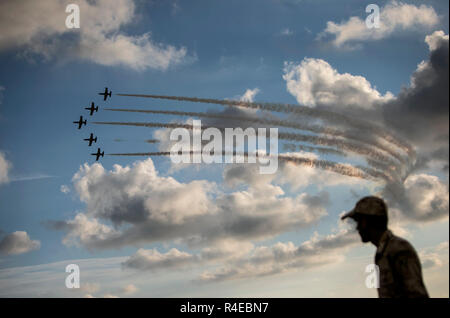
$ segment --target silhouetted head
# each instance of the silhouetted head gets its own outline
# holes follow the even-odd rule
[[[377,245],[380,235],[387,230],[388,218],[388,210],[384,201],[380,198],[373,196],[369,196],[363,198],[356,203],[354,209],[343,215],[341,219],[349,217],[353,219],[357,222],[357,230],[363,242],[371,242]]]

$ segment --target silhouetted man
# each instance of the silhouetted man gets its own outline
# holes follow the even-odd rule
[[[353,219],[357,222],[357,230],[363,243],[370,242],[377,247],[375,258],[375,263],[379,269],[379,283],[378,294],[380,298],[422,297],[429,297],[423,281],[420,260],[414,248],[408,241],[396,236],[387,228],[388,220],[388,212],[386,204],[382,199],[372,196],[362,198],[356,203],[354,209],[342,216],[342,219],[349,217]]]

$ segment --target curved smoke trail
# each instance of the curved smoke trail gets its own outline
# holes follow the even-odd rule
[[[155,114],[162,114],[182,116],[192,116],[204,118],[211,118],[226,119],[264,124],[309,131],[316,133],[342,137],[349,139],[354,139],[363,143],[370,143],[381,150],[387,153],[398,161],[403,165],[407,163],[401,155],[376,140],[368,140],[361,135],[349,134],[344,131],[336,129],[322,127],[318,125],[308,125],[290,121],[279,120],[258,118],[239,117],[235,116],[220,114],[213,114],[201,112],[170,111],[160,110],[141,110],[133,109],[111,108],[104,109],[109,111],[130,112],[146,113]]]
[[[396,177],[401,178],[397,171],[400,167],[388,157],[385,156],[381,153],[361,144],[340,139],[335,138],[323,137],[294,133],[288,133],[278,132],[278,139],[302,142],[306,142],[318,145],[324,145],[333,146],[337,145],[343,150],[365,156],[373,159],[377,162],[376,167],[378,168],[384,165],[384,170],[391,171],[396,174]],[[147,122],[143,123],[135,122],[93,122],[94,124],[107,125],[118,125],[129,126],[148,127],[152,128],[156,127],[163,128],[183,128],[192,130],[194,126],[190,124],[168,123],[161,123]],[[201,126],[202,130],[209,128],[213,128],[220,129],[216,127]],[[371,160],[367,162],[370,164],[375,161]]]
[[[300,165],[326,170],[347,176],[370,180],[376,180],[381,179],[387,182],[391,182],[392,178],[382,172],[365,167],[338,163],[332,161],[316,159],[305,157],[286,155],[278,155],[277,158],[282,161],[289,162]],[[113,156],[170,156],[172,152],[142,152],[138,153],[112,153],[106,155]],[[246,157],[250,155],[246,152],[241,154],[235,154]],[[231,152],[222,151],[222,155],[231,154]],[[253,154],[257,156],[269,157],[269,155]],[[197,151],[189,151],[191,155],[195,153],[202,153]]]
[[[326,110],[319,109],[315,109],[303,106],[289,104],[271,103],[260,103],[231,100],[226,100],[202,98],[178,96],[150,95],[146,94],[125,94],[121,93],[116,95],[120,96],[137,97],[172,100],[202,103],[209,103],[228,106],[237,106],[256,109],[260,109],[270,111],[288,113],[294,113],[338,123],[355,127],[362,130],[368,130],[400,148],[408,154],[412,161],[415,160],[415,151],[412,146],[398,137],[394,136],[392,132],[388,133],[378,126],[365,120],[353,118],[346,115]]]

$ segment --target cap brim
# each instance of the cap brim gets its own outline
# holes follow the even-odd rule
[[[343,220],[349,217],[351,218],[355,218],[356,214],[356,213],[355,209],[354,209],[350,211],[345,214],[341,217],[341,220]]]

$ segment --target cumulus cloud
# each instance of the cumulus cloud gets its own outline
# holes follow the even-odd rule
[[[9,174],[9,172],[12,166],[10,162],[7,159],[6,161],[5,155],[4,153],[0,151],[0,184],[6,183],[10,181]]]
[[[69,193],[70,192],[70,188],[66,185],[61,185],[60,187],[60,191],[65,194]]]
[[[241,185],[250,185],[257,188],[259,184],[264,184],[272,182],[282,185],[288,185],[292,190],[296,191],[303,189],[309,185],[314,184],[320,188],[327,187],[348,185],[348,186],[357,184],[361,187],[369,186],[370,181],[365,181],[324,170],[318,169],[308,166],[300,166],[290,162],[280,162],[279,167],[276,174],[266,175],[259,174],[259,169],[257,164],[235,164],[226,166],[223,171],[224,184],[232,188]],[[314,159],[319,159],[317,154],[301,151],[293,153],[285,153],[286,155],[299,156]],[[324,199],[327,197],[326,193],[323,193]],[[323,204],[327,204],[325,199]]]
[[[165,253],[161,253],[155,249],[149,250],[140,249],[122,264],[126,268],[131,268],[137,270],[149,270],[153,271],[170,270],[180,270],[193,265],[220,265],[219,269],[213,272],[205,271],[196,281],[201,282],[209,282],[241,278],[246,278],[273,275],[284,272],[315,267],[338,262],[343,260],[343,252],[355,244],[359,243],[358,237],[355,231],[347,228],[341,228],[338,232],[325,236],[320,236],[316,233],[308,240],[297,246],[291,242],[279,242],[269,246],[255,246],[249,242],[243,244],[238,241],[227,241],[213,247],[203,248],[199,254],[186,253],[174,248]]]
[[[368,28],[364,20],[358,17],[354,16],[340,23],[336,23],[328,20],[326,29],[317,37],[320,38],[331,36],[333,45],[340,48],[344,47],[349,48],[353,48],[357,47],[354,43],[362,42],[380,40],[388,37],[399,32],[412,31],[422,31],[436,26],[439,22],[439,17],[432,6],[422,5],[418,6],[395,1],[392,1],[380,9],[380,19],[379,28]]]
[[[409,221],[427,222],[444,219],[448,218],[449,210],[449,191],[448,184],[443,183],[438,177],[432,175],[422,174],[413,174],[407,177],[403,185],[388,185],[382,193],[391,203],[393,209],[398,209],[402,216]]]
[[[436,31],[424,38],[430,50],[430,58],[420,63],[412,75],[410,84],[402,89],[397,97],[387,92],[383,97],[365,78],[346,74],[340,74],[325,61],[305,58],[300,64],[286,63],[284,76],[288,90],[302,104],[312,107],[337,108],[341,111],[362,116],[374,120],[378,119],[380,124],[412,143],[417,152],[417,161],[402,181],[395,184],[388,184],[380,194],[388,200],[396,227],[404,233],[404,225],[413,222],[429,222],[448,218],[448,181],[444,182],[438,177],[429,172],[440,174],[440,168],[448,174],[448,125],[449,121],[448,110],[449,101],[448,96],[448,63],[449,59],[448,46],[448,35],[441,31]],[[286,173],[284,179],[295,175],[296,167],[292,173]]]
[[[72,220],[52,222],[54,228],[66,230],[65,244],[80,244],[89,248],[112,248],[146,242],[167,241],[178,239],[190,244],[210,244],[227,239],[249,240],[269,238],[283,232],[308,226],[327,214],[325,207],[315,195],[301,193],[294,197],[287,196],[280,186],[269,183],[256,186],[249,186],[244,190],[228,193],[218,188],[217,184],[201,180],[195,180],[188,183],[182,183],[172,178],[159,176],[150,158],[125,167],[117,165],[110,171],[106,171],[100,164],[84,165],[74,177],[74,187],[82,201],[86,203],[86,212],[77,214]]]
[[[306,58],[300,63],[285,62],[284,77],[287,89],[297,100],[300,104],[311,107],[328,108],[349,114],[355,117],[370,118],[402,138],[412,143],[416,148],[417,154],[416,171],[438,167],[448,174],[448,158],[449,150],[448,146],[449,98],[448,90],[449,66],[449,36],[442,31],[436,31],[424,38],[429,47],[430,53],[429,59],[420,62],[411,77],[410,84],[402,89],[398,95],[394,97],[389,91],[382,95],[365,77],[348,74],[341,74],[325,61],[320,59]],[[365,136],[370,139],[374,137]]]
[[[289,271],[316,267],[339,262],[344,259],[343,252],[353,245],[359,243],[355,232],[347,229],[343,229],[336,233],[321,237],[316,233],[310,240],[304,242],[298,246],[291,242],[284,243],[279,242],[271,246],[259,246],[253,249],[247,257],[240,259],[221,268],[213,272],[206,271],[201,274],[199,280],[205,282],[221,281],[225,280],[249,278],[272,275]]]
[[[112,171],[108,172],[99,164],[90,166],[85,164],[73,178],[74,186],[82,201],[86,203],[90,215],[100,218],[107,218],[117,224],[124,222],[137,222],[149,220],[172,224],[181,224],[187,219],[201,215],[213,213],[215,208],[210,204],[209,194],[214,190],[214,185],[205,181],[194,181],[185,184],[181,183],[170,177],[162,177],[158,175],[151,159],[136,162],[134,167],[114,165]]]
[[[171,250],[166,253],[162,254],[158,250],[154,249],[150,250],[140,249],[125,262],[122,266],[144,270],[171,269],[184,266],[188,264],[192,264],[194,262],[195,256],[185,252],[180,251],[176,248],[172,248]]]
[[[5,236],[0,242],[0,253],[7,255],[14,255],[26,253],[40,248],[40,242],[36,240],[31,240],[27,232],[23,231],[16,231]]]
[[[422,249],[419,254],[422,264],[423,269],[426,270],[437,267],[441,267],[444,263],[448,262],[449,248],[449,242],[445,241],[435,246],[428,248]]]
[[[423,162],[428,162],[431,158],[445,162],[448,170],[449,106],[449,95],[448,91],[449,79],[449,37],[442,31],[437,31],[424,38],[430,49],[429,59],[420,63],[411,77],[411,82],[409,86],[402,89],[396,98],[383,105],[382,109],[385,122],[390,126],[422,149]]]
[[[23,1],[8,0],[0,2],[0,27],[3,31],[0,37],[0,50],[18,49],[27,59],[37,55],[49,60],[57,57],[68,60],[79,59],[107,66],[125,66],[136,70],[153,69],[165,70],[170,66],[186,61],[187,50],[183,47],[178,48],[153,41],[150,33],[138,35],[128,35],[120,31],[123,27],[133,22],[136,18],[136,8],[134,0],[120,0],[111,5],[110,1],[104,0],[94,1],[82,0],[77,2],[80,8],[80,29],[68,29],[65,25],[65,21],[68,14],[65,11],[67,3],[63,1],[42,0],[38,2],[29,0]]]
[[[431,51],[435,51],[439,49],[443,46],[445,46],[445,43],[449,41],[449,36],[444,33],[444,31],[440,30],[436,31],[431,34],[426,36],[424,41],[428,44],[430,52]]]
[[[384,95],[377,91],[364,77],[352,75],[347,73],[341,74],[328,63],[322,59],[304,58],[300,64],[285,62],[283,78],[286,82],[288,92],[292,94],[297,99],[298,103],[306,106],[313,107],[320,105],[342,108],[353,106],[368,109],[372,108],[374,104],[386,102],[394,97],[389,91]]]
[[[254,102],[254,99],[256,95],[260,92],[260,90],[259,88],[256,88],[252,89],[247,89],[243,95],[238,99],[245,102]]]
[[[175,269],[176,270],[196,265],[214,264],[218,262],[229,261],[235,261],[244,257],[255,247],[251,242],[239,241],[231,239],[226,239],[214,243],[213,245],[203,248],[199,254],[192,254],[173,248],[166,253],[162,253],[155,249],[148,250],[140,249],[121,264],[125,268],[154,271]]]

